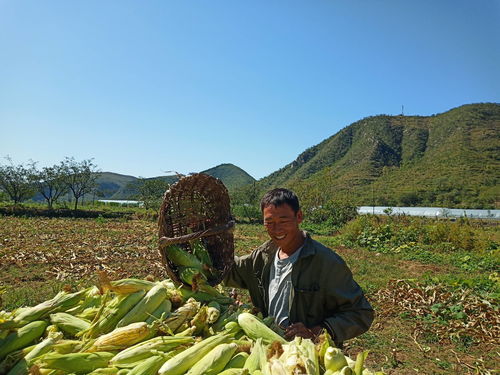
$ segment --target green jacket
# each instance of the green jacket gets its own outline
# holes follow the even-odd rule
[[[319,325],[326,327],[338,346],[344,341],[359,335],[368,330],[374,318],[374,311],[364,295],[359,285],[353,280],[351,272],[342,258],[333,251],[310,237],[307,233],[306,239],[298,259],[292,269],[292,292],[289,318],[292,323],[301,322],[310,328]],[[266,316],[268,312],[268,298],[269,282],[271,265],[277,250],[272,241],[268,241],[248,255],[235,258],[235,264],[225,280],[225,285],[247,289],[254,305]]]

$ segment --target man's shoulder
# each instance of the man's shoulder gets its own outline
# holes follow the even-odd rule
[[[263,258],[267,259],[271,253],[277,249],[271,240],[268,240],[256,248],[254,249],[249,253],[239,258],[248,258],[256,260],[256,259]]]
[[[332,263],[345,264],[344,259],[333,249],[329,247],[314,239],[310,238],[310,245],[313,249],[315,257],[323,261],[327,262],[331,264]]]

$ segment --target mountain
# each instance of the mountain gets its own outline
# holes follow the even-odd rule
[[[128,199],[133,193],[132,189],[129,187],[138,180],[135,176],[123,175],[115,173],[109,172],[102,172],[97,179],[97,183],[98,187],[97,191],[100,198],[111,199]]]
[[[286,186],[302,191],[321,185],[322,193],[340,197],[347,197],[360,205],[442,205],[450,207],[492,208],[498,205],[499,190],[498,185],[500,166],[500,103],[482,103],[465,105],[434,116],[395,116],[381,115],[369,117],[356,122],[300,154],[294,161],[259,181],[258,185],[261,191],[278,186]]]
[[[230,190],[255,182],[255,179],[242,169],[232,164],[227,163],[225,164],[221,164],[215,167],[206,170],[201,172],[217,178],[223,181],[224,185]]]
[[[99,196],[105,199],[133,199],[138,193],[136,185],[139,180],[137,177],[108,172],[102,172],[97,180]],[[220,179],[229,190],[254,182],[254,178],[240,168],[232,164],[222,164],[201,172]],[[166,181],[171,184],[179,179],[175,176],[158,176],[150,179],[161,179]]]

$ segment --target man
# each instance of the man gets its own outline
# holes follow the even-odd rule
[[[339,347],[344,341],[359,335],[368,330],[373,320],[374,312],[358,284],[353,280],[351,272],[341,257],[332,250],[312,239],[309,234],[300,230],[298,225],[304,220],[297,196],[290,190],[279,188],[267,192],[261,200],[261,210],[263,214],[264,224],[270,239],[248,255],[235,258],[235,265],[226,279],[226,285],[247,289],[254,304],[265,316],[269,315],[275,317],[277,323],[285,328],[285,337],[290,339],[296,336],[307,338],[313,338],[326,328]]]

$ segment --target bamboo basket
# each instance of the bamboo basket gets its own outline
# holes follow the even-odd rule
[[[219,284],[227,274],[234,263],[234,237],[232,231],[235,224],[230,212],[230,202],[228,192],[223,183],[219,179],[201,173],[183,177],[166,191],[159,213],[158,223],[159,233],[159,249],[163,264],[169,277],[176,283],[181,284],[182,282],[178,276],[176,267],[168,258],[164,249],[169,245],[178,244],[183,250],[191,253],[192,249],[189,241],[200,239],[210,255],[214,266],[219,272],[219,277],[207,280],[211,286]]]

